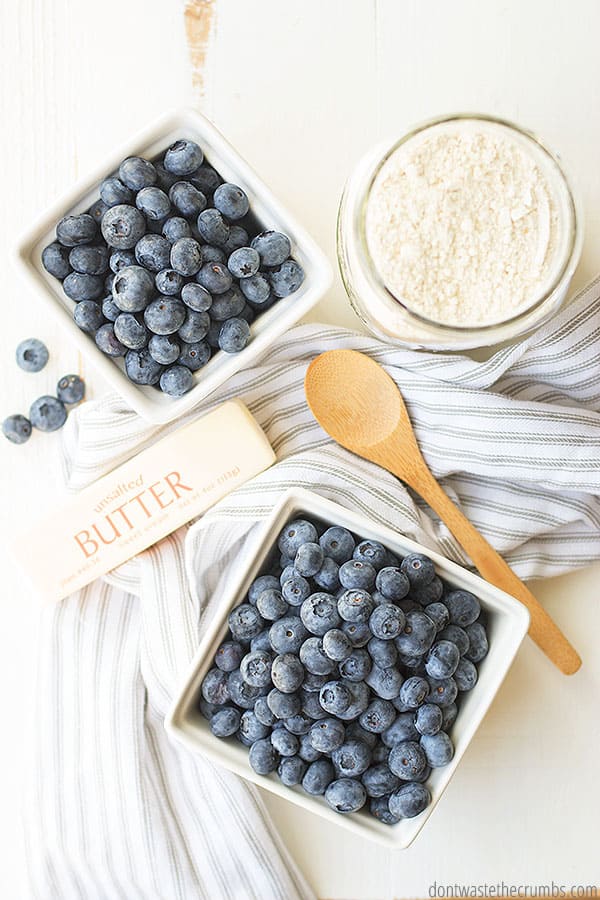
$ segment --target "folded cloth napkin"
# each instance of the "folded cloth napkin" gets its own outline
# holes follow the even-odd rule
[[[479,363],[467,357],[396,349],[367,336],[328,326],[308,325],[295,328],[252,369],[240,372],[204,404],[204,410],[228,398],[240,395],[263,427],[279,457],[276,465],[226,498],[192,526],[183,529],[47,612],[42,630],[37,696],[34,777],[26,822],[33,894],[42,898],[183,898],[289,900],[313,896],[276,834],[256,791],[239,779],[170,743],[161,725],[214,605],[252,549],[249,538],[287,486],[309,487],[468,565],[468,561],[442,523],[394,477],[334,445],[312,418],[304,400],[303,379],[308,362],[320,352],[336,347],[354,348],[377,358],[402,389],[425,457],[449,494],[523,578],[555,575],[600,558],[600,283],[597,279],[541,331]],[[64,461],[70,487],[78,490],[173,427],[150,427],[113,395],[81,407],[70,416],[64,435]]]

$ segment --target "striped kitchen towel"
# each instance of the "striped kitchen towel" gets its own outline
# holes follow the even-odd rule
[[[462,563],[469,563],[452,537],[426,506],[389,474],[335,446],[314,421],[304,401],[303,380],[307,364],[318,353],[337,346],[361,350],[379,361],[402,388],[425,458],[450,495],[523,578],[554,575],[600,559],[600,278],[539,332],[479,363],[462,356],[426,353],[393,348],[373,338],[330,326],[307,325],[294,328],[252,368],[236,375],[204,404],[204,410],[230,397],[241,396],[265,430],[278,456],[278,464],[224,499],[205,516],[46,613],[41,641],[32,791],[26,823],[33,894],[41,898],[182,898],[291,900],[313,894],[279,840],[255,789],[168,741],[161,722],[183,678],[201,632],[235,568],[244,564],[250,536],[288,485],[307,486],[412,537]],[[70,416],[64,433],[65,469],[71,488],[80,489],[173,427],[150,427],[113,395],[81,407]]]

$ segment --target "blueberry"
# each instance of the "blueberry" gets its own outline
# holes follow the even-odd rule
[[[157,171],[152,163],[139,157],[131,157],[124,160],[119,167],[118,174],[121,181],[133,191],[139,191],[146,187],[156,184],[157,180]]]
[[[81,274],[94,275],[101,275],[107,272],[108,268],[108,248],[103,245],[81,245],[71,249],[69,256],[69,261],[72,269]]]
[[[264,621],[256,609],[248,603],[244,603],[233,609],[229,615],[228,620],[229,627],[234,640],[244,641],[248,641],[259,633],[264,627]]]
[[[370,563],[374,568],[378,570],[384,566],[387,560],[387,551],[378,541],[362,540],[355,548],[353,552],[353,558],[363,562]]]
[[[210,325],[210,319],[208,313],[204,312],[198,312],[187,309],[185,319],[178,331],[178,336],[186,343],[191,344],[195,344],[203,340],[207,335]]]
[[[415,727],[420,734],[428,736],[437,734],[442,727],[443,717],[441,708],[433,704],[425,703],[418,708],[415,717]]]
[[[259,272],[254,275],[241,279],[239,285],[242,292],[249,303],[257,306],[261,306],[269,301],[271,294],[271,289],[270,284],[266,276]]]
[[[160,294],[171,296],[176,296],[181,292],[184,282],[183,276],[173,269],[168,268],[162,270],[156,274],[155,279],[156,288]]]
[[[341,778],[330,783],[325,792],[325,798],[330,807],[339,813],[345,814],[356,812],[364,806],[367,796],[364,786],[358,781],[351,778]]]
[[[353,649],[351,641],[344,632],[336,628],[328,631],[323,635],[322,642],[323,651],[328,658],[336,662],[341,662],[351,655]]]
[[[260,258],[258,253],[250,247],[241,247],[233,252],[229,257],[228,262],[228,268],[234,278],[241,279],[246,278],[254,275],[258,272],[260,264]]]
[[[279,578],[281,586],[289,579],[296,575],[293,565],[293,561],[283,554],[280,554],[279,561],[279,567],[281,571]]]
[[[130,249],[136,246],[145,233],[146,229],[146,221],[142,213],[135,207],[125,204],[119,204],[108,209],[102,219],[101,226],[102,236],[109,246],[118,249]]]
[[[170,259],[171,249],[171,245],[169,241],[161,235],[155,234],[145,234],[139,239],[135,245],[135,253],[136,259],[140,265],[149,270],[156,273],[166,268],[173,267]]]
[[[169,199],[179,214],[187,218],[195,218],[207,207],[207,197],[191,183],[187,181],[179,181],[172,185],[169,191]]]
[[[367,731],[377,734],[381,734],[391,726],[396,717],[396,711],[393,706],[389,701],[379,698],[375,698],[361,715],[359,719],[360,725]]]
[[[371,614],[369,620],[369,624],[374,637],[384,640],[393,640],[401,633],[405,625],[405,616],[400,608],[392,604],[384,603],[376,607]]]
[[[371,815],[386,825],[396,825],[400,820],[400,816],[394,815],[389,808],[389,795],[384,795],[384,796],[371,799],[370,801],[369,808]]]
[[[210,294],[216,295],[228,292],[232,284],[232,277],[225,265],[219,262],[206,262],[196,274],[196,282]],[[243,304],[238,303],[236,309],[230,314],[234,315],[241,310]],[[229,317],[226,315],[217,317],[223,319]]]
[[[339,580],[343,587],[349,589],[358,589],[366,591],[371,591],[375,586],[376,570],[370,563],[352,559],[342,564],[339,571]]]
[[[272,658],[270,653],[263,651],[254,651],[244,656],[240,664],[240,672],[245,682],[255,687],[265,687],[271,685],[271,666]]]
[[[5,437],[14,444],[23,444],[29,439],[32,429],[32,423],[24,416],[20,414],[14,414],[7,417],[2,424],[2,431]]]
[[[213,194],[216,189],[223,181],[213,167],[205,163],[194,171],[191,180],[194,185],[206,195]]]
[[[476,622],[466,627],[466,633],[469,639],[469,648],[464,654],[467,659],[475,663],[480,661],[487,655],[488,649],[488,644],[487,635],[485,629],[481,623]]]
[[[229,183],[225,183],[217,187],[214,193],[213,202],[216,209],[230,220],[237,220],[243,218],[247,213],[249,209],[249,203],[248,198],[243,189],[236,185]]]
[[[335,718],[325,718],[311,725],[309,733],[310,742],[314,749],[321,753],[330,754],[344,744],[345,734],[345,728],[342,722]]]
[[[294,568],[302,577],[310,577],[316,574],[320,569],[324,559],[323,551],[319,544],[315,542],[306,542],[298,548],[294,561]]]
[[[477,669],[473,662],[463,657],[459,661],[453,676],[459,691],[468,691],[472,689],[478,680],[478,674]]]
[[[445,679],[436,679],[429,677],[430,691],[428,698],[428,702],[435,704],[443,708],[451,704],[455,701],[458,691],[456,680],[452,677]]]
[[[361,780],[365,788],[367,795],[371,798],[379,798],[390,793],[398,788],[401,782],[398,776],[391,771],[387,763],[380,763],[371,766],[362,775]]]
[[[300,606],[307,598],[311,592],[310,584],[305,578],[299,575],[293,569],[293,574],[282,583],[282,594],[286,602],[293,606]]]
[[[248,345],[251,336],[250,327],[246,321],[238,317],[233,317],[222,323],[219,335],[219,347],[223,352],[230,353],[236,353],[240,352]]]
[[[374,752],[378,743],[378,736],[374,733],[368,731],[361,726],[359,721],[355,720],[348,723],[346,727],[346,740],[358,740],[366,744],[373,750]]]
[[[302,544],[308,542],[314,542],[318,540],[318,535],[316,529],[313,524],[303,518],[289,522],[284,528],[280,534],[278,540],[278,547],[281,553],[285,554],[288,558],[293,559]]]
[[[367,648],[370,656],[374,664],[382,668],[394,666],[397,660],[397,651],[393,641],[385,640],[374,637],[368,641]]]
[[[448,624],[438,635],[438,639],[450,641],[457,646],[461,656],[466,655],[470,646],[470,640],[466,631],[458,625]]]
[[[328,715],[322,708],[320,704],[319,696],[317,692],[308,692],[303,689],[301,692],[302,712],[307,717],[313,722],[324,718]]]
[[[225,264],[227,259],[227,255],[224,248],[213,246],[206,243],[203,247],[203,257],[204,263],[216,263]]]
[[[56,241],[43,248],[41,260],[44,267],[48,273],[57,278],[62,280],[70,273],[71,269],[69,261],[70,250]]]
[[[237,706],[244,709],[253,709],[255,702],[264,689],[251,686],[244,681],[240,671],[237,669],[227,674],[227,686],[233,703]]]
[[[258,720],[264,725],[272,727],[278,719],[269,708],[266,695],[261,695],[256,700],[254,706],[254,713]]]
[[[249,236],[247,231],[241,225],[231,225],[228,240],[221,246],[227,258],[237,250],[248,246],[249,242]]]
[[[342,629],[349,638],[354,648],[362,648],[368,643],[372,635],[368,623],[343,622]]]
[[[183,217],[174,216],[167,219],[162,226],[162,235],[172,243],[181,238],[188,237],[192,237],[192,230],[189,224]]]
[[[352,682],[359,682],[366,679],[372,668],[371,658],[366,650],[359,648],[354,648],[351,653],[344,660],[339,663],[339,672],[342,677]]]
[[[301,712],[285,719],[285,726],[289,732],[299,736],[307,734],[313,722],[312,718],[307,717],[301,710]]]
[[[106,297],[102,302],[102,316],[110,322],[114,322],[121,312],[118,306],[113,301],[112,297]],[[83,301],[75,307],[73,315],[76,322],[77,322],[76,314],[78,310],[83,304],[89,301]]]
[[[302,267],[294,259],[288,259],[279,266],[270,272],[269,278],[272,292],[277,298],[284,298],[297,291],[303,282],[305,276]]]
[[[272,732],[271,737],[271,743],[279,755],[283,757],[293,757],[297,755],[300,745],[298,737],[290,732],[285,728],[280,728]]]
[[[170,251],[170,259],[171,267],[177,272],[183,276],[190,277],[196,274],[200,270],[202,263],[202,250],[195,238],[185,238],[181,238],[174,242]]]
[[[251,604],[255,605],[258,598],[263,591],[271,589],[278,590],[280,586],[277,578],[272,575],[260,575],[254,580],[249,589],[248,594],[248,599]]]
[[[93,218],[97,225],[100,225],[101,220],[104,214],[109,207],[102,199],[97,199],[88,210],[87,213]]]
[[[398,697],[403,681],[403,677],[396,667],[381,668],[375,665],[371,669],[365,679],[366,683],[370,686],[373,692],[379,697],[386,700],[392,700]]]
[[[245,301],[238,287],[234,286],[228,290],[215,296],[210,311],[211,317],[216,321],[223,321],[238,316],[240,312],[244,309]]]
[[[125,356],[127,349],[117,338],[114,331],[114,327],[112,323],[106,323],[99,328],[95,335],[95,340],[96,344],[101,351],[107,355],[113,357]]]
[[[456,720],[458,713],[457,703],[453,702],[441,707],[442,717],[442,730],[448,731]]]
[[[422,587],[433,581],[435,577],[435,570],[433,562],[428,557],[418,553],[413,553],[405,557],[402,562],[400,567],[402,572],[406,575],[412,587]]]
[[[235,734],[238,730],[241,718],[239,709],[232,707],[225,707],[216,711],[210,720],[210,729],[215,736],[221,738],[229,737]]]
[[[348,686],[340,681],[328,681],[321,689],[319,695],[321,705],[324,710],[333,716],[338,716],[346,712],[349,708],[353,700],[353,696]]]
[[[313,577],[316,585],[323,590],[332,593],[338,590],[340,586],[339,577],[339,565],[332,559],[326,556],[319,570]]]
[[[481,608],[478,600],[471,592],[464,590],[456,590],[447,594],[444,601],[449,611],[451,624],[460,626],[464,628],[474,623],[481,612]]]
[[[301,700],[299,695],[295,693],[289,693],[281,692],[278,688],[274,688],[267,694],[267,702],[269,707],[275,716],[279,719],[287,719],[292,716],[298,714],[301,710]]]
[[[159,297],[151,302],[145,309],[144,314],[144,321],[146,325],[154,334],[164,335],[176,333],[185,320],[187,312],[186,308],[178,299],[165,297]]]
[[[368,622],[373,611],[373,602],[371,597],[367,590],[357,589],[348,589],[342,593],[337,602],[338,611],[342,619],[347,622],[358,623],[364,623]],[[344,582],[349,580],[346,572],[344,572],[344,566],[349,564],[344,564],[340,569],[340,579],[346,588]],[[358,563],[361,567],[366,564]]]
[[[76,272],[72,272],[63,280],[63,289],[66,295],[71,299],[76,302],[83,300],[95,300],[100,298],[104,293],[104,280],[99,276],[89,275]]]
[[[56,228],[56,235],[59,242],[66,247],[73,247],[82,244],[90,243],[95,237],[97,233],[97,225],[93,218],[86,213],[77,215],[69,215],[60,220]]]
[[[62,377],[57,384],[57,398],[65,404],[75,404],[80,402],[83,398],[85,394],[85,381],[77,375],[73,374],[69,374]]]
[[[227,241],[230,235],[230,227],[218,210],[213,208],[209,208],[202,211],[198,216],[197,221],[197,225],[200,235],[205,242],[212,245],[221,246]]]
[[[205,312],[209,310],[212,304],[212,297],[208,291],[199,284],[189,283],[184,285],[181,291],[181,298],[187,307],[197,312]]]
[[[262,724],[255,715],[253,709],[246,709],[241,716],[238,736],[241,743],[248,747],[260,740],[268,738],[270,732],[270,728]]]
[[[130,204],[133,199],[133,191],[116,176],[110,176],[101,182],[99,189],[100,197],[107,208],[122,204]]]
[[[442,581],[437,575],[432,581],[425,585],[415,585],[411,592],[411,596],[415,601],[424,606],[440,600],[444,592],[444,586]]]
[[[280,590],[276,589],[267,589],[260,594],[256,602],[256,607],[263,618],[267,621],[274,622],[287,614],[289,610],[288,604],[285,601]]]
[[[412,676],[405,680],[400,689],[399,698],[402,704],[409,709],[417,709],[426,699],[430,690],[429,682],[425,679],[419,676]]]
[[[320,795],[324,794],[328,786],[334,779],[334,770],[331,762],[327,759],[318,759],[310,764],[301,782],[304,791],[312,795]]]
[[[276,770],[279,762],[279,757],[273,746],[268,738],[263,738],[253,743],[249,751],[249,761],[251,766],[256,773],[260,775],[267,775]]]
[[[230,699],[230,693],[228,685],[228,677],[226,673],[217,668],[211,668],[203,679],[201,690],[202,695],[206,701],[219,705],[225,705]]]
[[[340,526],[332,526],[326,530],[318,540],[323,549],[326,557],[329,557],[340,565],[350,559],[354,550],[355,544],[353,536],[347,529]]]
[[[332,753],[332,760],[336,774],[340,777],[345,777],[352,778],[362,775],[367,769],[371,762],[372,752],[370,747],[361,741],[355,740],[347,741]]]
[[[304,669],[302,664],[298,657],[292,653],[285,653],[274,658],[271,668],[271,678],[274,685],[278,690],[284,693],[295,693],[301,685],[304,679]]]
[[[251,243],[251,247],[257,251],[264,266],[271,267],[275,267],[281,265],[289,256],[291,252],[291,246],[289,238],[284,233],[273,231],[264,231],[256,236]]]
[[[308,763],[312,763],[321,757],[321,752],[315,749],[312,745],[310,738],[310,732],[300,737],[300,744],[299,757]]]
[[[432,767],[441,767],[446,765],[452,760],[454,753],[454,747],[450,738],[444,731],[440,731],[435,734],[422,736],[420,742],[428,763]]]
[[[157,362],[150,354],[148,349],[144,348],[139,350],[128,350],[125,356],[125,368],[127,376],[133,383],[141,385],[153,385],[157,384],[163,371],[163,366]]]
[[[226,672],[230,672],[239,668],[244,652],[241,644],[234,641],[225,641],[219,647],[215,654],[214,661],[218,668]]]
[[[441,679],[450,677],[455,673],[460,659],[460,655],[457,645],[447,640],[440,640],[433,644],[428,653],[426,659],[425,667],[428,675],[434,678]]]
[[[205,156],[197,143],[193,141],[185,139],[179,139],[172,144],[167,150],[164,157],[164,166],[167,171],[180,176],[192,175],[202,164]]]
[[[137,265],[134,252],[131,250],[113,250],[109,259],[109,265],[110,269],[114,274],[118,274],[123,268]]]
[[[327,675],[333,672],[335,668],[335,663],[326,655],[324,651],[322,638],[316,637],[310,637],[305,640],[301,646],[299,651],[300,659],[306,670],[310,673],[316,675]]]
[[[386,747],[392,748],[407,741],[411,742],[419,740],[420,735],[415,726],[414,719],[414,714],[411,712],[405,712],[398,715],[395,721],[382,735],[382,741]]]
[[[309,596],[302,604],[300,611],[300,617],[305,627],[314,635],[323,636],[329,629],[338,627],[341,622],[336,601],[334,597],[324,592],[317,592]]]
[[[447,608],[444,603],[436,601],[425,606],[424,611],[434,623],[438,632],[443,630],[448,625],[449,619],[449,613]]]
[[[297,616],[288,616],[279,620],[272,625],[269,631],[269,636],[272,648],[277,654],[292,653],[298,653],[304,640],[308,637],[308,633],[304,625]]]
[[[167,193],[176,182],[180,180],[178,176],[166,170],[162,161],[159,160],[154,162],[154,166],[156,171],[157,177],[156,183]]]
[[[204,366],[211,359],[211,350],[206,341],[201,341],[192,343],[181,342],[181,351],[178,360],[179,365],[187,367],[190,371],[195,372]]]
[[[418,610],[414,610],[406,613],[404,630],[396,639],[396,646],[400,652],[409,656],[422,656],[429,650],[436,636],[436,628],[434,623],[425,613]]]
[[[424,811],[431,801],[431,796],[428,790],[424,785],[417,783],[410,783],[402,786],[396,791],[391,794],[388,802],[391,815],[398,819],[405,818],[412,818]]]
[[[394,602],[398,602],[408,595],[410,588],[410,584],[406,575],[398,567],[393,567],[385,566],[378,571],[376,579],[376,585],[377,589],[386,599]]]
[[[112,297],[112,291],[116,275],[110,271],[105,277],[104,282],[104,294]]]
[[[115,335],[120,342],[129,349],[135,350],[139,350],[147,345],[149,338],[149,334],[144,324],[137,319],[132,313],[121,313],[114,322],[114,331]]]
[[[369,687],[362,681],[356,683],[344,678],[343,683],[350,691],[352,698],[351,704],[347,710],[339,714],[339,718],[345,721],[349,722],[356,719],[367,709],[370,698]]]
[[[17,346],[15,355],[17,364],[24,371],[33,373],[41,371],[45,366],[48,360],[49,356],[46,345],[38,339],[32,338],[21,341]]]
[[[280,762],[277,770],[280,780],[284,785],[290,787],[301,783],[308,767],[306,762],[299,756],[293,756],[291,757],[284,757]]]
[[[420,744],[414,741],[405,741],[392,747],[389,756],[389,766],[393,773],[403,780],[408,781],[416,781],[423,773],[427,765],[427,760],[424,752]]]

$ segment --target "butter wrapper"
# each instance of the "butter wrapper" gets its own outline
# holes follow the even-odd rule
[[[160,440],[68,500],[64,505],[17,539],[12,548],[16,558],[40,595],[48,600],[60,600],[131,558],[205,511],[230,492],[270,466],[276,458],[265,434],[242,402],[233,399]]]

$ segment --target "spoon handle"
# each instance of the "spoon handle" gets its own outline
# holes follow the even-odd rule
[[[411,485],[436,512],[469,556],[483,577],[521,602],[528,608],[531,617],[529,635],[555,665],[565,674],[573,674],[581,667],[581,659],[574,648],[536,598],[497,552],[453,503],[430,472],[422,470],[412,476]]]

